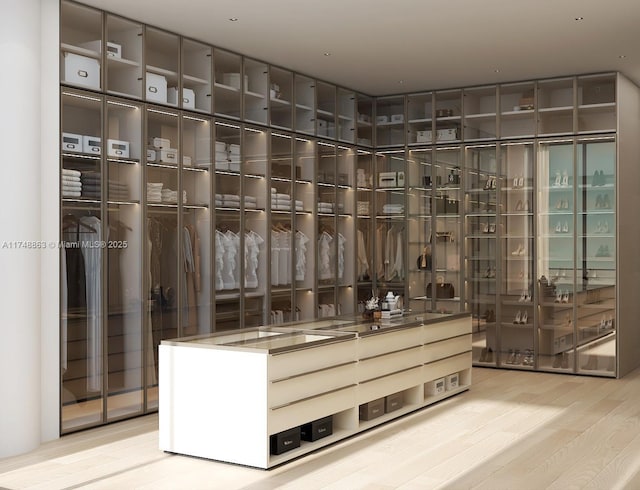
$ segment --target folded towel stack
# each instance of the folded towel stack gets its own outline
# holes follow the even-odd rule
[[[62,182],[62,197],[80,197],[82,193],[81,172],[79,171],[67,169],[62,169],[62,174],[61,178]]]

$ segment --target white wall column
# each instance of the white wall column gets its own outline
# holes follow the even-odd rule
[[[0,264],[3,282],[0,294],[0,458],[37,448],[46,432],[48,438],[57,437],[57,428],[43,426],[43,389],[45,384],[56,383],[47,389],[59,392],[58,359],[58,320],[48,318],[57,314],[58,272],[51,274],[55,267],[57,252],[39,248],[49,239],[56,240],[57,206],[58,176],[58,145],[51,147],[51,138],[59,139],[58,91],[51,81],[58,78],[57,53],[53,60],[45,59],[58,44],[58,2],[54,0],[0,0],[0,62],[4,68],[0,83],[0,91],[3,95],[3,106],[0,121],[0,146],[3,150],[1,171],[2,185],[0,196]],[[43,170],[46,166],[49,171],[47,184],[55,190],[42,196]],[[54,223],[47,223],[43,229],[42,208],[49,208],[47,219],[56,216]],[[54,299],[47,298],[48,310],[43,309],[42,290],[48,290]],[[45,66],[53,67],[53,73],[44,73],[43,61]],[[54,237],[44,235],[46,229],[54,229]],[[41,131],[49,142],[43,145]],[[50,417],[45,420],[47,425],[55,423]],[[48,328],[43,338],[43,325]],[[53,302],[57,311],[50,311]],[[55,425],[58,417],[56,406]],[[56,394],[53,403],[58,404]],[[43,349],[47,354],[43,359]]]

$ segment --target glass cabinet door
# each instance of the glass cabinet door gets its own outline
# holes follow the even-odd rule
[[[539,368],[568,371],[574,368],[575,327],[574,309],[576,297],[575,266],[575,224],[574,220],[576,180],[574,176],[574,144],[572,140],[539,143],[537,169],[538,196],[537,261],[537,296],[539,308],[538,323],[538,358]]]
[[[460,300],[462,296],[462,285],[460,256],[461,252],[461,221],[463,201],[462,188],[461,151],[459,147],[437,147],[435,151],[432,179],[435,186],[435,190],[433,202],[434,222],[431,239],[432,266],[433,276],[431,280],[431,291],[427,291],[427,297],[433,301],[433,310],[442,313],[452,313],[461,311]]]
[[[532,81],[526,83],[506,84],[499,86],[500,98],[500,136],[504,138],[509,137],[534,137],[536,133],[535,106],[534,93],[535,84]]]
[[[464,103],[464,141],[472,140],[495,139],[497,132],[497,91],[495,86],[479,87],[466,89],[463,91]]]
[[[617,127],[616,114],[616,74],[607,74],[603,75],[596,75],[582,76],[577,78],[578,116],[578,126],[577,131],[581,133],[590,133],[608,131],[615,131]]]
[[[357,94],[357,144],[369,147],[371,147],[373,143],[373,126],[372,122],[373,118],[373,98],[361,94]]]
[[[270,123],[272,127],[276,127],[288,129],[293,129],[293,73],[289,71],[271,66],[270,71],[269,100],[270,102]]]
[[[297,319],[292,294],[293,274],[295,261],[292,252],[294,248],[293,244],[295,229],[293,225],[293,219],[295,207],[293,178],[292,138],[288,135],[271,132],[271,152],[270,165],[271,169],[270,190],[271,227],[270,232],[270,262],[271,266],[270,277],[271,289],[270,324],[279,324]]]
[[[381,97],[376,99],[376,146],[382,146],[401,145],[405,143],[405,117],[404,96],[395,96],[393,97]]]
[[[336,190],[337,224],[336,262],[337,268],[337,302],[341,314],[353,314],[355,305],[354,290],[354,280],[356,276],[356,251],[357,243],[355,233],[355,223],[354,218],[355,210],[354,170],[356,158],[356,153],[354,149],[344,146],[337,146],[337,183]]]
[[[61,240],[64,245],[61,249],[60,300],[61,317],[60,321],[61,383],[61,430],[64,432],[103,422],[104,383],[103,358],[104,345],[102,287],[103,282],[102,253],[103,249],[97,244],[106,239],[103,213],[102,170],[103,98],[64,88],[61,99],[62,128],[61,143]]]
[[[465,192],[465,234],[464,255],[466,264],[465,271],[466,288],[465,293],[466,309],[472,313],[473,331],[473,360],[477,363],[497,364],[499,357],[496,302],[497,296],[498,259],[498,237],[500,233],[497,211],[498,190],[501,184],[498,171],[495,145],[467,147],[465,157],[465,175],[463,180]]]
[[[462,116],[462,90],[448,90],[446,91],[439,91],[435,93],[434,105],[435,129],[435,142],[444,143],[454,141],[460,141],[463,137],[461,124]]]
[[[181,107],[191,110],[207,113],[211,113],[213,100],[211,79],[212,75],[212,48],[204,44],[198,42],[183,38],[182,47],[182,86]]]
[[[433,140],[433,94],[430,92],[421,94],[411,94],[407,96],[408,131],[408,144],[431,144]]]
[[[294,141],[294,162],[293,176],[295,184],[294,196],[295,212],[294,222],[295,236],[293,241],[295,262],[295,310],[300,320],[308,320],[316,317],[315,291],[316,248],[315,235],[315,219],[316,193],[314,184],[316,168],[316,143],[310,140],[296,137]]]
[[[268,98],[269,94],[268,79],[268,69],[266,64],[252,59],[245,58],[244,63],[244,76],[246,80],[246,86],[244,89],[244,119],[256,123],[267,124],[268,118]]]
[[[330,317],[340,314],[336,301],[337,259],[339,236],[336,215],[340,212],[336,198],[336,149],[335,145],[322,142],[318,142],[317,183],[317,219],[318,223],[317,242],[318,317]]]
[[[238,119],[241,117],[241,92],[248,89],[248,80],[247,76],[242,76],[241,56],[216,48],[214,51],[214,110],[215,114],[222,115]]]
[[[102,34],[102,12],[72,2],[62,1],[61,5],[60,52],[60,75],[61,83],[96,90],[100,90],[101,86],[103,49]]]
[[[500,298],[499,326],[501,352],[501,363],[509,367],[533,369],[535,362],[534,348],[535,330],[535,267],[534,194],[534,147],[532,142],[517,143],[501,145],[500,155],[502,183],[500,190],[501,253]]]
[[[212,220],[210,204],[211,198],[211,164],[212,126],[210,119],[182,114],[182,146],[181,171],[183,199],[182,226],[182,246],[181,289],[181,331],[183,336],[211,332],[211,255],[211,226]]]
[[[179,106],[179,88],[180,78],[179,74],[180,52],[180,40],[179,36],[154,28],[146,27],[145,32],[146,91],[146,100],[150,102]]]
[[[352,143],[355,142],[355,103],[356,97],[354,92],[340,88],[338,88],[338,129],[337,136],[339,140]]]
[[[363,313],[365,302],[372,297],[373,261],[373,235],[375,227],[374,216],[373,163],[373,154],[365,150],[358,150],[356,161],[356,221],[357,279],[358,283],[357,296],[358,310]]]
[[[144,380],[143,371],[143,311],[142,306],[144,302],[141,265],[143,261],[142,218],[141,203],[143,199],[142,192],[142,118],[143,110],[139,105],[127,104],[113,100],[107,100],[106,107],[106,184],[103,188],[107,198],[107,232],[108,236],[107,259],[107,336],[108,382],[107,418],[111,419],[142,412]],[[87,184],[85,190],[98,190],[101,186],[100,174],[86,175]]]
[[[426,287],[433,282],[433,205],[433,184],[434,166],[432,162],[433,154],[433,149],[410,150],[407,162],[408,184],[407,196],[408,250],[408,276],[409,300],[408,307],[417,311],[433,311],[433,300]]]
[[[334,139],[336,138],[336,86],[322,82],[316,82],[316,96],[317,100],[316,121],[316,134],[319,136]]]
[[[240,293],[235,279],[236,271],[240,266],[239,249],[241,228],[240,209],[240,194],[241,182],[240,171],[241,149],[241,128],[237,125],[215,121],[215,135],[214,156],[215,162],[214,183],[215,229],[212,233],[214,256],[213,262],[215,299],[215,331],[221,331],[239,328],[242,324],[240,301]],[[256,198],[256,210],[258,205]]]
[[[146,112],[147,139],[146,164],[146,209],[147,213],[146,232],[146,276],[148,283],[148,301],[146,341],[150,347],[147,360],[147,376],[148,406],[155,408],[158,402],[158,346],[162,340],[179,336],[179,293],[181,276],[180,272],[179,209],[184,201],[180,187],[179,162],[179,113],[149,108]]]
[[[266,210],[268,205],[267,200],[273,199],[273,192],[267,184],[267,172],[269,135],[265,130],[247,126],[244,128],[241,166],[242,180],[239,198],[243,216],[243,226],[240,232],[238,253],[239,265],[236,269],[236,288],[241,290],[241,303],[244,322],[243,327],[250,327],[267,324],[266,307],[268,276],[268,251],[267,247],[269,230]],[[232,196],[235,200],[235,191]]]
[[[390,292],[404,297],[406,269],[406,262],[405,258],[407,233],[405,226],[406,191],[405,184],[406,164],[404,150],[392,150],[376,153],[376,176],[375,211],[376,220],[374,272],[376,279],[376,288],[378,293],[383,296]]]
[[[106,22],[106,87],[108,92],[115,95],[123,95],[140,99],[142,95],[143,66],[142,61],[143,43],[143,25],[107,13]]]
[[[538,135],[551,135],[572,133],[574,129],[574,78],[559,79],[539,81],[537,87]]]
[[[316,118],[315,114],[316,104],[316,85],[315,80],[301,75],[294,74],[295,86],[295,127],[297,131],[307,134],[315,134],[316,125],[315,122]]]
[[[575,303],[576,308],[577,354],[577,371],[587,374],[615,375],[616,285],[616,143],[613,138],[578,140],[577,147],[576,253],[577,265]]]

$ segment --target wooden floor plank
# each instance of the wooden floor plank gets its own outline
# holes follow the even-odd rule
[[[158,415],[151,415],[65,436],[24,455],[0,460],[0,487],[14,489],[45,490],[81,488],[158,490],[179,488],[241,490],[291,489],[318,490],[375,490],[474,489],[478,490],[580,488],[599,490],[640,488],[640,371],[635,371],[621,380],[541,373],[474,368],[472,389],[461,395],[267,471],[166,453],[158,449]]]

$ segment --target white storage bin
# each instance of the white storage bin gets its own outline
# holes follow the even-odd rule
[[[188,88],[183,88],[182,107],[189,109],[195,109],[195,94],[193,90]],[[167,93],[167,99],[169,104],[178,105],[177,95],[179,90],[175,87],[169,87]]]
[[[404,121],[404,115],[402,114],[393,114],[395,115],[391,115],[391,122],[394,123],[399,123]]]
[[[188,166],[188,167],[192,166],[192,158],[189,156],[185,155],[184,157],[183,155],[183,166]]]
[[[146,99],[149,101],[153,101],[167,104],[167,81],[165,76],[147,72],[146,75]]]
[[[453,373],[455,374],[448,375],[446,378],[446,390],[450,390],[457,389],[459,386],[459,373]]]
[[[457,132],[456,128],[450,128],[446,129],[438,129],[437,132],[437,140],[440,141],[450,141],[458,139],[457,136]]]
[[[425,384],[425,394],[430,395],[436,395],[444,393],[446,389],[446,385],[445,378],[439,378]]]
[[[177,154],[177,150],[173,149],[161,149],[157,151],[158,161],[164,163],[177,164],[178,160]]]
[[[122,54],[122,46],[116,43],[107,41],[106,46],[106,52],[107,56],[117,58],[121,58]],[[100,53],[102,45],[100,40],[96,40],[81,44],[80,46]]]
[[[96,89],[100,89],[100,65],[98,60],[72,53],[64,52],[64,80],[66,82]]]
[[[147,150],[147,162],[155,162],[157,158],[157,153],[155,149],[149,148]]]
[[[385,115],[381,115],[376,117],[376,123],[381,124],[388,123],[389,121],[389,117]]]
[[[61,142],[61,148],[63,152],[75,152],[79,153],[83,152],[83,135],[73,133],[69,133],[63,132]]]
[[[84,135],[83,138],[83,152],[92,154],[97,155],[101,155],[101,138],[92,136]]]
[[[107,152],[108,156],[123,158],[129,158],[130,154],[130,145],[129,141],[118,140],[112,139],[107,139]]]
[[[417,131],[416,136],[416,142],[421,143],[431,143],[432,141],[432,131],[430,130],[425,130],[423,131]]]
[[[171,145],[170,139],[158,137],[154,137],[149,140],[150,147],[151,146],[158,149],[170,149]]]
[[[215,144],[216,153],[217,152],[226,152],[227,148],[227,147],[226,143],[220,141],[216,141]]]

